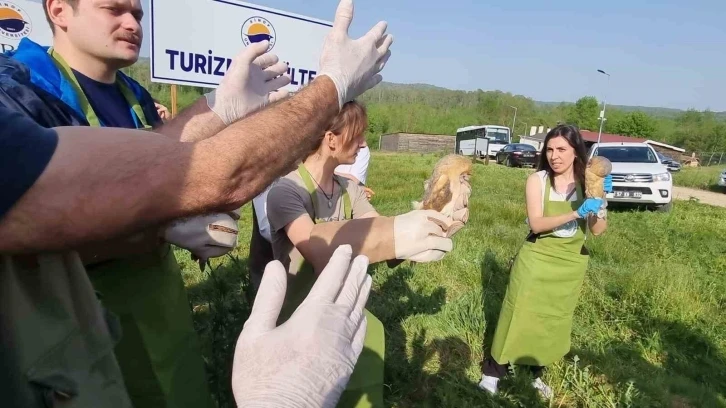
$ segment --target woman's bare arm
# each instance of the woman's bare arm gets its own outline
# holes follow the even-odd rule
[[[527,178],[525,195],[526,201],[526,208],[528,220],[532,232],[539,233],[550,231],[568,222],[579,218],[577,212],[575,211],[556,216],[543,216],[542,191],[541,181],[538,174],[534,173]]]

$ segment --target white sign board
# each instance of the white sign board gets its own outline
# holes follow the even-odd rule
[[[156,82],[214,88],[218,85],[234,57],[251,43],[269,39],[271,52],[287,63],[291,82],[287,89],[294,91],[311,81],[316,74],[324,38],[332,27],[333,23],[235,0],[197,0],[191,1],[169,0],[150,0],[150,32],[151,81]]]
[[[35,42],[41,45],[48,46],[52,45],[52,32],[44,14],[43,7],[41,3],[24,0],[0,0],[0,53],[15,50],[22,38],[28,37]]]

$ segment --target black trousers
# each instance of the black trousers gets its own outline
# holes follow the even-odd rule
[[[503,378],[509,374],[509,370],[510,364],[505,364],[503,365],[496,362],[492,357],[488,357],[483,361],[482,366],[482,373],[488,376],[498,378]],[[530,370],[534,378],[540,378],[544,369],[544,366],[532,366],[528,365],[526,366],[522,366]]]

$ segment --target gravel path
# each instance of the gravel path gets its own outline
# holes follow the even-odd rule
[[[688,200],[692,197],[697,199],[700,203],[723,207],[726,207],[726,194],[707,191],[677,186],[673,186],[674,199]]]

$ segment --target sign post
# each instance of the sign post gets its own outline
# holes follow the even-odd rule
[[[171,116],[172,118],[176,117],[177,109],[177,85],[172,83],[171,88]]]
[[[292,82],[285,88],[293,92],[313,80],[317,72],[322,44],[332,25],[330,22],[235,0],[200,0],[190,1],[168,0],[150,0],[150,39],[151,81],[161,83],[216,88],[236,55],[251,43],[269,40],[269,50],[288,64],[288,72]]]

